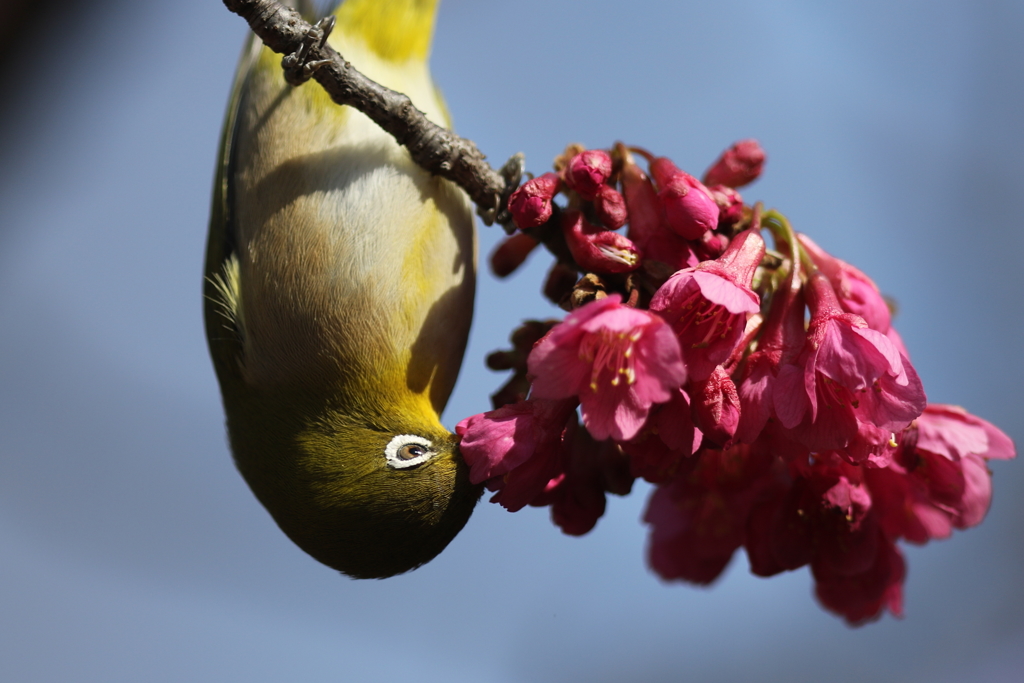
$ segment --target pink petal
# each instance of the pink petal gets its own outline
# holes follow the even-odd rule
[[[911,421],[921,415],[927,404],[927,399],[921,382],[914,368],[908,361],[904,368],[907,381],[901,386],[890,375],[884,375],[879,378],[876,387],[860,394],[860,405],[856,411],[858,418],[869,422],[882,429],[897,432],[909,425]]]
[[[746,288],[741,287],[728,279],[716,273],[698,269],[693,274],[693,278],[699,287],[703,296],[710,301],[724,307],[732,314],[751,313],[759,311],[759,300],[756,294]]]
[[[686,382],[686,369],[683,363],[678,340],[669,326],[656,317],[644,330],[635,347],[635,381],[631,389],[640,403],[663,403],[671,397],[670,391]]]
[[[886,302],[872,281],[865,274],[845,263],[846,268],[844,272],[844,282],[847,286],[846,291],[840,292],[840,303],[844,310],[860,316],[865,319],[871,329],[884,333],[889,331],[891,324],[891,313]]]
[[[894,377],[899,385],[905,384],[904,370],[906,364],[897,346],[891,341],[887,335],[873,329],[853,327],[852,331],[870,345],[876,352],[881,354],[889,364],[888,373]]]
[[[992,489],[991,476],[982,457],[968,453],[961,460],[965,482],[965,489],[960,512],[953,520],[957,528],[964,529],[978,524],[985,518],[991,502]]]
[[[532,456],[537,445],[538,432],[533,415],[533,405],[528,402],[522,402],[462,420],[456,427],[456,433],[461,436],[460,450],[470,469],[470,481],[476,484],[504,474],[521,465]]]
[[[915,501],[910,507],[913,515],[928,539],[946,539],[952,534],[952,524],[949,513],[922,501]]]
[[[576,395],[582,386],[589,384],[590,365],[579,358],[579,345],[585,332],[583,326],[597,316],[620,305],[621,297],[616,294],[602,299],[593,301],[571,313],[559,324],[554,327],[535,345],[528,358],[528,370],[533,379],[532,387],[533,395],[539,398],[559,399]]]
[[[773,392],[773,404],[775,412],[784,427],[791,429],[799,425],[811,405],[805,388],[803,368],[791,364],[781,365]]]
[[[594,333],[603,330],[616,333],[629,333],[651,323],[651,313],[633,308],[619,305],[613,306],[605,305],[599,310],[585,318],[582,317],[578,319],[579,328],[585,332]],[[618,293],[597,301],[603,302],[611,300],[617,305],[621,299]],[[593,302],[577,310],[577,312],[582,311],[597,302]],[[575,313],[567,317],[565,322],[569,323]]]
[[[585,390],[580,394],[581,412],[584,425],[593,438],[599,441],[610,438],[617,440],[627,440],[636,435],[646,419],[649,409],[644,410],[631,401],[629,392],[624,390],[596,392]]]
[[[682,451],[689,455],[694,453],[699,446],[702,439],[702,433],[693,425],[690,407],[690,399],[684,390],[681,388],[674,391],[671,400],[662,407],[656,416],[656,425],[661,441],[674,451]]]
[[[971,453],[992,459],[1006,459],[1015,457],[1015,448],[1012,440],[992,424],[969,413],[959,406],[934,404],[926,407],[918,422],[918,448],[941,454],[951,458],[960,458]]]
[[[740,403],[740,417],[735,436],[741,442],[752,443],[764,428],[772,412],[773,402],[773,391],[776,379],[773,373],[773,361],[768,355],[755,353],[747,360],[750,368],[748,376],[743,380],[738,388]]]
[[[870,386],[880,376],[886,373],[895,361],[899,372],[902,372],[897,351],[885,336],[872,330],[853,328],[834,319],[826,323],[814,363],[815,370],[850,390],[859,390]],[[874,339],[861,332],[876,335]],[[884,349],[878,345],[884,345]]]
[[[533,379],[531,387],[533,397],[545,399],[562,399],[576,395],[582,387],[589,383],[590,365],[580,360],[577,346],[560,345],[560,340],[550,334],[540,340],[531,352],[528,361],[528,370]]]
[[[499,491],[491,498],[491,502],[498,503],[511,512],[515,512],[532,503],[545,492],[548,482],[563,472],[562,444],[558,443],[540,451],[532,458],[506,475]]]

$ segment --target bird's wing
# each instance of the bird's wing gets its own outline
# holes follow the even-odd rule
[[[210,223],[206,250],[204,288],[204,319],[216,372],[223,381],[228,376],[238,376],[242,347],[242,322],[239,318],[236,238],[229,180],[232,174],[233,151],[237,130],[237,120],[246,82],[263,44],[251,33],[244,46],[233,84],[218,148]]]

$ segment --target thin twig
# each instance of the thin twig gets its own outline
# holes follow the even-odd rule
[[[271,49],[283,55],[295,54],[305,42],[308,48],[305,58],[306,63],[322,62],[312,71],[312,76],[337,104],[352,106],[365,114],[407,148],[413,160],[428,172],[449,179],[463,188],[478,207],[478,212],[488,224],[509,222],[506,209],[508,197],[518,184],[522,166],[522,155],[514,156],[499,173],[491,168],[475,144],[430,121],[415,107],[407,96],[384,87],[361,74],[327,43],[308,45],[307,37],[313,27],[296,11],[273,0],[223,0],[226,7],[246,20],[253,31]]]

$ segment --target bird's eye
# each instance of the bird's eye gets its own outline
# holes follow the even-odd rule
[[[398,458],[404,461],[411,460],[426,454],[426,449],[422,446],[418,444],[405,444],[398,449],[397,454]]]
[[[430,459],[435,454],[431,441],[420,436],[403,434],[394,436],[385,448],[385,456],[388,466],[395,469],[402,469],[414,467]]]

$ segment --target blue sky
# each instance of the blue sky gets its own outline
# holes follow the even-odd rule
[[[484,502],[451,547],[425,568],[387,581],[351,581],[309,559],[280,533],[234,471],[225,442],[220,401],[201,330],[200,279],[216,141],[245,25],[215,0],[184,0],[176,3],[114,2],[91,27],[58,26],[21,88],[6,93],[0,135],[0,603],[0,679],[14,681],[348,680],[603,681],[1017,681],[1024,678],[1024,474],[1021,463],[995,463],[995,503],[984,525],[927,547],[907,549],[906,616],[851,630],[815,604],[806,570],[766,580],[750,577],[742,553],[710,590],[661,583],[643,565],[645,487],[610,503],[605,519],[584,539],[563,537],[541,509],[509,514]],[[821,245],[867,272],[901,305],[896,321],[932,401],[958,403],[1024,440],[1020,218],[1024,148],[1024,5],[1014,2],[913,1],[842,3],[729,0],[714,3],[443,0],[432,63],[460,133],[474,139],[496,165],[517,150],[539,174],[569,141],[599,147],[621,140],[648,148],[699,174],[731,141],[756,136],[770,155],[764,177],[743,194],[778,208]],[[504,380],[482,364],[521,318],[557,315],[537,294],[548,259],[537,253],[522,271],[503,283],[482,272],[475,322],[463,374],[443,421],[448,425],[487,408],[487,395]],[[499,238],[496,230],[481,229],[481,261]]]

